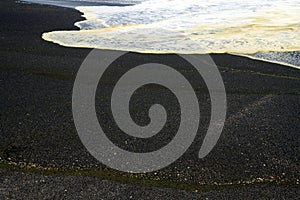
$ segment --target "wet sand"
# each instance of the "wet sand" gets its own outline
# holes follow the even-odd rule
[[[211,55],[221,72],[227,93],[228,111],[224,130],[217,145],[209,155],[201,160],[197,159],[197,154],[202,141],[200,136],[184,156],[168,167],[155,173],[132,175],[109,169],[101,164],[90,155],[81,143],[73,123],[71,103],[73,85],[76,73],[90,49],[65,48],[42,40],[41,33],[53,30],[77,29],[73,24],[80,19],[80,13],[71,9],[19,3],[9,0],[5,0],[0,3],[2,28],[0,34],[1,38],[0,77],[0,114],[1,121],[0,132],[0,197],[15,198],[23,198],[82,197],[112,199],[127,198],[140,199],[143,194],[146,199],[175,199],[179,197],[183,199],[204,198],[222,199],[285,198],[295,199],[299,196],[300,162],[299,118],[300,108],[300,71],[289,67],[226,54],[217,54]]]

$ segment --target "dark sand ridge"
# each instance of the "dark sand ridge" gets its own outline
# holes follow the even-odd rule
[[[79,194],[84,197],[94,194],[98,197],[107,197],[116,198],[133,196],[135,198],[144,193],[150,200],[155,197],[173,199],[177,197],[188,198],[206,197],[225,198],[240,192],[241,197],[284,197],[296,198],[299,194],[300,167],[299,162],[299,111],[300,71],[287,67],[230,55],[212,55],[221,72],[227,92],[228,100],[228,109],[227,120],[221,138],[212,153],[203,160],[196,160],[199,145],[199,141],[176,163],[158,172],[145,175],[131,175],[108,169],[96,161],[85,149],[78,138],[72,118],[71,101],[73,82],[79,66],[90,50],[63,47],[43,41],[40,36],[44,31],[74,29],[73,23],[80,20],[80,14],[74,10],[49,6],[17,4],[9,0],[1,1],[1,47],[0,88],[1,96],[0,157],[1,161],[0,195],[18,198],[31,195],[38,197],[59,197]],[[201,191],[195,194],[190,191]],[[189,190],[183,192],[177,189]],[[103,179],[116,181],[103,181]]]

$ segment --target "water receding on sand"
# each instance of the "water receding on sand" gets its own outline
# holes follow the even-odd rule
[[[43,39],[65,46],[119,50],[146,53],[178,53],[182,54],[229,53],[243,55],[254,58],[276,62],[296,67],[300,65],[299,60],[300,40],[299,36],[300,28],[300,2],[296,0],[256,0],[249,2],[245,2],[234,0],[214,0],[204,1],[192,0],[188,1],[180,0],[169,0],[165,1],[150,0],[128,6],[86,6],[76,7],[87,20],[75,23],[81,31],[55,31],[43,34]]]

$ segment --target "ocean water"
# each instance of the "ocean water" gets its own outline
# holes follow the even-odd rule
[[[142,2],[144,0],[20,0],[21,2],[25,2],[41,4],[52,5],[63,7],[74,8],[74,9],[78,6],[125,6],[134,5]]]
[[[147,53],[179,53],[183,54],[228,53],[242,55],[255,59],[265,60],[280,63],[300,69],[300,36],[300,0],[254,0],[250,1],[232,0],[118,0],[30,0],[30,2],[56,5],[74,8],[82,12],[86,20],[74,23],[81,30],[77,31],[55,31],[43,34],[43,39],[65,46],[120,50]]]

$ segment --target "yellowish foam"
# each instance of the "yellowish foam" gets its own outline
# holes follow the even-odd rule
[[[217,16],[218,13],[203,14],[205,20],[198,16],[196,11],[186,11],[177,15],[168,14],[171,18],[164,18],[156,20],[149,19],[144,22],[137,17],[130,16],[130,13],[137,13],[136,9],[131,12],[130,8],[125,8],[119,7],[114,9],[106,7],[79,7],[79,9],[88,20],[75,23],[82,29],[88,29],[90,30],[68,31],[55,31],[43,34],[43,39],[65,46],[130,51],[145,53],[178,53],[182,54],[203,53],[219,53],[250,54],[258,52],[268,52],[272,51],[277,52],[300,51],[300,18],[298,13],[300,13],[300,7],[293,6],[284,4],[283,6],[259,8],[248,13],[222,12],[224,16]],[[215,17],[210,24],[209,17]],[[119,18],[113,17],[119,14]],[[147,16],[142,14],[141,18]]]

